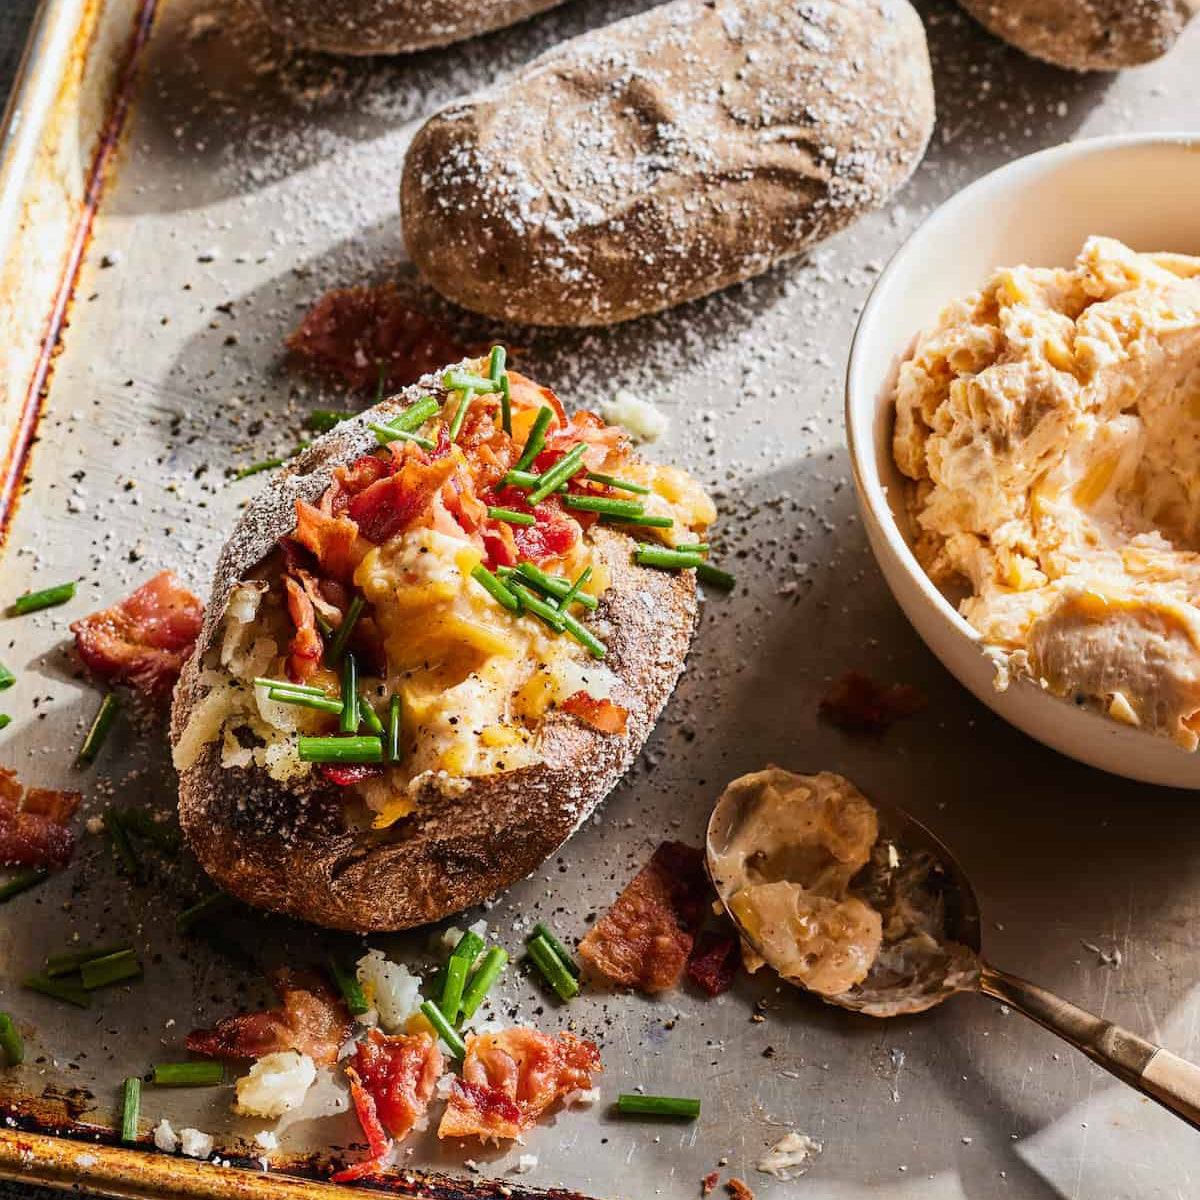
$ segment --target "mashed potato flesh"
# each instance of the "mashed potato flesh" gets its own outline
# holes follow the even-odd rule
[[[895,460],[913,483],[909,497],[919,560],[938,585],[969,592],[958,606],[996,661],[999,688],[1020,675],[1194,751],[1200,730],[1200,257],[1137,253],[1115,240],[1095,236],[1087,241],[1071,269],[1021,267],[998,270],[979,293],[947,307],[901,368],[896,393]]]

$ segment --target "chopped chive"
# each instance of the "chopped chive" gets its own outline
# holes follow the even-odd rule
[[[527,502],[532,506],[539,503],[569,479],[581,468],[583,456],[587,448],[586,444],[581,442],[574,447],[545,472],[540,478],[538,484],[529,494]]]
[[[141,1079],[137,1077],[129,1077],[124,1080],[121,1137],[122,1143],[136,1143],[138,1139],[138,1127],[141,1092]]]
[[[568,494],[564,499],[565,506],[570,509],[607,515],[638,517],[644,515],[644,507],[638,502],[597,496]]]
[[[187,1061],[173,1063],[155,1064],[153,1068],[153,1083],[157,1086],[212,1086],[224,1083],[224,1066],[222,1062],[204,1061]]]
[[[435,1003],[427,1000],[421,1006],[420,1010],[448,1047],[453,1057],[460,1060],[465,1057],[466,1049],[464,1042],[451,1025],[447,1022],[446,1018]]]
[[[235,480],[239,480],[280,467],[309,447],[310,441],[301,441],[293,451],[286,455],[271,458],[257,462],[237,471],[234,476]]]
[[[539,921],[535,925],[526,941],[528,942],[538,937],[543,937],[569,972],[576,978],[580,976],[581,970],[569,952],[546,923]]]
[[[82,964],[80,970],[81,981],[84,989],[90,991],[142,975],[142,967],[133,950],[123,950]]]
[[[10,687],[15,683],[16,679],[15,675],[6,667],[0,662],[0,690],[4,690]]]
[[[564,628],[563,616],[556,607],[546,602],[522,585],[510,579],[509,587],[512,592],[526,609],[538,617],[553,630],[557,633],[562,633]]]
[[[532,464],[545,445],[545,433],[554,415],[553,410],[547,406],[542,406],[535,418],[521,455],[513,467],[513,471],[526,471]],[[506,482],[510,479],[512,472],[504,478]]]
[[[327,737],[311,736],[300,736],[297,741],[300,761],[319,763],[377,763],[383,761],[383,748],[380,738],[369,736],[331,736]]]
[[[489,365],[489,377],[500,384],[501,398],[501,423],[503,431],[508,435],[512,436],[511,411],[511,398],[510,383],[506,368],[506,348],[501,345],[495,345],[491,351]]]
[[[104,697],[77,756],[77,764],[93,764],[109,733],[118,711],[119,706],[116,694],[109,692]]]
[[[389,702],[389,718],[386,744],[387,750],[387,761],[397,763],[400,759],[401,710],[401,698],[399,694],[393,694]]]
[[[680,570],[699,567],[703,561],[699,554],[688,551],[681,551],[671,548],[640,544],[634,554],[634,560],[638,565],[670,570]]]
[[[412,442],[428,452],[436,449],[436,443],[429,439],[417,434],[391,426],[374,423],[369,423],[369,427],[376,435],[380,445],[386,445],[391,442],[400,440]]]
[[[119,873],[138,882],[141,877],[141,863],[125,828],[119,810],[110,806],[105,812],[102,819],[104,831],[118,860]]]
[[[560,602],[572,591],[572,585],[566,578],[549,574],[543,571],[534,564],[523,561],[514,569],[539,590]],[[574,600],[590,610],[594,610],[598,605],[598,600],[586,593],[578,592]]]
[[[274,680],[262,677],[256,677],[253,681],[254,685],[271,689],[280,689],[324,698],[326,694],[323,688],[311,685],[296,684],[283,680]]]
[[[150,841],[163,850],[169,853],[176,853],[182,845],[182,834],[177,827],[166,821],[156,821],[146,810],[127,808],[118,809],[120,823],[127,833],[131,833]]]
[[[732,589],[736,583],[736,577],[706,562],[702,562],[696,569],[698,578],[702,581],[727,590]]]
[[[571,604],[580,598],[580,590],[592,575],[592,568],[589,564],[580,574],[561,599],[558,606],[560,611],[564,613],[568,612]],[[595,604],[589,606],[594,608]]]
[[[586,648],[596,659],[605,659],[608,649],[584,626],[572,615],[564,610],[559,613],[563,628],[567,634]]]
[[[176,920],[176,930],[183,935],[193,931],[197,925],[215,915],[221,915],[234,909],[237,905],[236,899],[228,893],[218,891],[206,897],[179,913]]]
[[[676,543],[673,549],[679,552],[687,552],[701,554],[706,554],[710,551],[710,547],[708,543],[699,542],[695,543]],[[639,547],[649,544],[643,543]]]
[[[5,902],[45,881],[51,873],[46,869],[35,869],[13,877],[0,886],[0,903]]]
[[[524,526],[532,526],[537,522],[534,515],[502,507],[488,506],[486,510],[487,515],[490,519],[503,521],[510,524]]]
[[[497,380],[485,377],[469,372],[458,370],[449,370],[442,377],[443,386],[449,390],[462,391],[472,391],[482,393],[492,393],[500,391],[500,385]]]
[[[305,420],[304,424],[309,428],[322,433],[327,432],[343,421],[350,418],[355,414],[336,410],[318,409],[312,411]]]
[[[337,629],[333,638],[328,647],[325,657],[326,664],[331,667],[336,666],[342,656],[351,634],[364,606],[364,602],[361,596],[356,594],[352,599],[348,609]]]
[[[464,993],[460,1012],[462,1020],[469,1020],[477,1010],[489,991],[503,971],[508,960],[508,955],[502,947],[493,946],[486,953],[482,961],[472,977]]]
[[[15,600],[8,611],[11,616],[24,615],[47,608],[63,604],[74,598],[76,587],[74,581],[39,591],[24,594]]]
[[[674,519],[669,517],[646,514],[638,517],[627,517],[616,515],[604,515],[601,519],[610,523],[657,528],[669,528],[674,526]]]
[[[652,489],[644,485],[623,480],[601,473],[588,472],[585,477],[589,481],[600,483],[616,489],[638,494],[650,494]]]
[[[80,969],[85,963],[130,949],[128,943],[123,942],[104,946],[88,948],[77,952],[47,958],[44,972],[47,978],[56,978],[72,974]]]
[[[330,622],[321,612],[314,610],[314,619],[317,626],[322,635],[326,637],[333,633],[333,628]]]
[[[384,734],[384,727],[374,707],[366,696],[360,692],[358,699],[358,710],[361,721],[365,724],[370,734],[381,738]]]
[[[443,983],[438,1004],[439,1009],[450,1024],[455,1024],[458,1019],[462,1001],[463,993],[471,963],[465,958],[452,955],[446,964]]]
[[[499,382],[505,373],[507,349],[502,345],[497,344],[491,348],[489,360],[489,368],[488,377],[495,382]]]
[[[696,1119],[699,1115],[702,1102],[698,1099],[654,1096],[635,1094],[621,1094],[618,1098],[616,1108],[620,1115],[645,1115]]]
[[[449,441],[456,442],[464,422],[466,414],[475,396],[475,391],[469,388],[461,392],[461,398],[457,406],[448,431]]]
[[[308,693],[302,693],[283,688],[271,688],[267,694],[270,700],[325,712],[340,713],[344,710],[342,702],[326,697],[314,696]]]
[[[497,602],[510,611],[519,612],[520,606],[518,599],[510,588],[493,574],[490,570],[481,563],[472,568],[471,575]]]
[[[348,1011],[355,1016],[360,1016],[369,1011],[369,1006],[355,973],[346,970],[337,959],[330,957],[329,962],[330,972],[346,1004]]]
[[[0,730],[4,729],[10,724],[12,719],[10,715],[0,713]]]
[[[343,657],[341,667],[341,690],[342,702],[340,722],[340,728],[343,733],[356,734],[360,723],[360,715],[358,699],[358,675],[356,658],[352,652],[346,652]]]
[[[542,975],[561,1000],[568,1001],[579,993],[579,984],[545,937],[539,935],[528,942],[526,948],[530,957]]]
[[[450,957],[466,961],[469,969],[484,949],[483,940],[478,934],[471,930],[467,930],[460,938],[453,950]]]
[[[8,1066],[18,1066],[24,1061],[24,1045],[23,1040],[10,1015],[6,1013],[0,1013],[0,1049]]]
[[[413,432],[418,429],[439,412],[441,404],[434,396],[424,396],[397,416],[389,420],[385,426],[389,429],[404,432]]]
[[[44,976],[34,975],[25,977],[22,981],[23,987],[81,1008],[88,1008],[91,1004],[90,994],[75,982],[64,979],[51,979]]]
[[[513,468],[506,473],[501,482],[503,486],[511,486],[528,489],[534,487],[540,477],[539,474]]]

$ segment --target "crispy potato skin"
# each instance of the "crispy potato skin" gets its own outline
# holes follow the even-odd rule
[[[443,46],[517,23],[564,2],[560,0],[336,0],[332,5],[325,0],[246,0],[250,7],[288,41],[303,48],[335,54],[355,55],[398,54]]]
[[[522,770],[472,781],[465,793],[452,799],[430,790],[412,816],[379,833],[354,833],[343,828],[340,788],[319,782],[302,792],[287,790],[258,769],[221,768],[215,743],[180,778],[179,818],[189,844],[215,883],[248,903],[334,928],[362,931],[398,929],[429,922],[477,903],[528,874],[565,841],[623,775],[647,738],[681,672],[696,620],[695,582],[689,573],[668,573],[635,566],[631,559],[632,538],[602,527],[594,535],[614,577],[595,616],[607,625],[608,665],[623,687],[613,696],[630,711],[624,735],[604,735],[563,712],[552,712],[543,723],[543,762]],[[292,530],[297,496],[315,502],[328,484],[330,468],[369,450],[376,442],[366,422],[384,420],[424,395],[441,391],[433,376],[427,376],[415,386],[324,436],[252,503],[221,555],[203,632],[175,690],[171,741],[177,742],[196,703],[204,697],[200,661],[218,633],[230,592],[238,580],[252,577],[279,537]]]
[[[1200,7],[1200,0],[960,0],[961,6],[992,33],[1034,57],[1076,71],[1112,71],[1149,62],[1165,54]]]
[[[880,205],[910,174],[922,156],[934,121],[932,80],[923,27],[907,0],[832,0],[813,6],[788,0],[677,0],[562,44],[503,85],[447,106],[421,127],[407,154],[401,190],[403,232],[410,255],[425,278],[449,299],[491,317],[531,324],[586,326],[612,323],[663,309],[757,274]]]

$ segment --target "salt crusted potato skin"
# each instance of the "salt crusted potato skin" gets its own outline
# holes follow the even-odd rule
[[[444,108],[419,130],[407,155],[401,189],[403,232],[410,255],[426,280],[451,300],[491,317],[533,324],[587,326],[622,321],[701,296],[763,271],[878,206],[911,174],[924,150],[935,118],[932,84],[923,27],[907,0],[824,0],[816,5],[784,0],[676,0],[563,44],[537,59],[511,81]]]
[[[620,682],[612,697],[629,712],[626,734],[607,736],[562,711],[552,711],[542,723],[543,763],[471,782],[464,794],[450,799],[429,789],[412,815],[377,833],[350,833],[343,828],[341,789],[318,780],[302,792],[285,789],[261,770],[221,767],[219,744],[211,744],[180,777],[179,816],[188,843],[217,885],[247,903],[333,928],[361,931],[399,929],[429,922],[479,902],[530,873],[572,834],[626,771],[648,737],[681,672],[697,618],[695,583],[691,572],[669,573],[633,565],[633,538],[601,526],[592,535],[613,577],[594,618],[606,623],[607,665]],[[367,421],[385,421],[440,385],[430,376],[323,437],[251,503],[221,555],[202,633],[176,687],[171,722],[172,744],[178,743],[192,711],[207,690],[200,681],[202,657],[213,643],[234,584],[249,577],[294,524],[295,499],[316,503],[330,482],[331,468],[378,447]]]
[[[989,31],[1033,57],[1076,71],[1112,71],[1149,62],[1165,54],[1200,7],[1200,0],[960,0],[960,4]]]
[[[325,0],[245,0],[282,37],[301,48],[348,55],[398,54],[443,46],[517,23],[560,4],[564,0],[336,0],[332,5]]]

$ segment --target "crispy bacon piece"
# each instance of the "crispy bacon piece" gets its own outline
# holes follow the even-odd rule
[[[704,1177],[701,1183],[701,1190],[702,1196],[708,1196],[714,1190],[719,1180],[719,1172],[715,1170]]]
[[[678,982],[693,948],[695,931],[703,919],[712,890],[703,869],[703,852],[680,842],[664,842],[580,943],[579,954],[593,970],[612,982],[653,994],[667,990]]]
[[[628,444],[628,434],[618,426],[609,426],[597,415],[587,410],[580,410],[573,415],[569,421],[553,430],[547,435],[545,447],[536,460],[536,469],[544,471],[578,443],[583,442],[589,446],[583,457],[585,466],[594,470],[599,468],[610,453],[617,451]]]
[[[404,443],[402,464],[396,472],[371,485],[353,497],[347,511],[364,537],[376,544],[383,543],[411,525],[428,509],[434,498],[453,473],[461,460],[453,453],[432,461],[414,443]]]
[[[356,1071],[352,1068],[347,1068],[356,1115],[367,1138],[369,1157],[334,1173],[331,1178],[335,1182],[348,1182],[375,1175],[391,1152],[393,1144],[379,1118],[376,1100],[364,1087]]]
[[[444,1059],[435,1039],[426,1033],[389,1037],[372,1028],[365,1041],[358,1042],[353,1067],[346,1069],[355,1073],[361,1088],[372,1098],[379,1119],[386,1131],[398,1140],[406,1136],[426,1110],[438,1080],[444,1072]]]
[[[75,833],[67,825],[80,803],[80,793],[73,791],[57,791],[34,787],[26,789],[19,781],[14,771],[0,766],[0,865],[9,866],[53,868],[65,866],[72,856],[75,846]]]
[[[603,1070],[596,1045],[566,1032],[555,1038],[527,1027],[512,1027],[497,1033],[467,1036],[461,1079],[456,1080],[438,1130],[439,1138],[477,1136],[483,1139],[515,1138],[531,1127],[552,1103],[573,1091],[590,1087],[593,1075]]]
[[[730,1194],[733,1200],[754,1200],[754,1194],[751,1188],[743,1181],[736,1177],[732,1177],[726,1182],[726,1187]]]
[[[629,713],[627,709],[606,698],[597,700],[584,690],[580,690],[562,702],[561,709],[578,717],[587,724],[603,733],[613,735],[626,733]]]
[[[201,630],[204,605],[169,571],[163,571],[116,605],[71,623],[79,655],[92,673],[108,681],[129,683],[147,695],[160,696],[171,689]]]
[[[373,391],[379,387],[382,363],[384,391],[395,391],[443,365],[462,359],[468,350],[434,319],[405,305],[394,282],[377,286],[335,289],[318,298],[286,343],[296,360],[309,369],[338,379],[352,388]]]
[[[909,685],[899,684],[884,686],[865,673],[852,671],[840,677],[820,704],[820,712],[834,725],[850,731],[881,731],[902,718],[915,714],[926,707],[927,701],[917,689]]]
[[[270,1053],[293,1049],[308,1055],[317,1063],[332,1063],[353,1026],[341,998],[318,976],[310,972],[281,969],[273,974],[272,984],[281,1001],[281,1008],[240,1014],[219,1020],[214,1028],[192,1031],[184,1041],[191,1052],[222,1058],[259,1058]]]
[[[712,996],[723,994],[731,987],[739,970],[741,959],[739,940],[735,937],[709,933],[702,936],[687,966],[687,974],[702,990]]]
[[[344,515],[335,516],[321,508],[315,507],[302,500],[296,500],[297,524],[291,536],[313,554],[322,572],[340,581],[349,582],[359,562],[369,548],[365,543],[360,546],[359,529],[355,521]]]
[[[319,771],[328,781],[339,786],[348,786],[362,782],[367,779],[380,776],[384,772],[381,764],[362,763],[358,764],[333,764],[327,763],[319,765]]]
[[[288,675],[292,680],[302,682],[310,676],[318,666],[325,646],[317,628],[314,606],[302,584],[288,574],[283,580],[286,587],[288,610],[297,631],[289,644]]]

